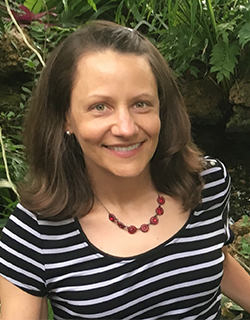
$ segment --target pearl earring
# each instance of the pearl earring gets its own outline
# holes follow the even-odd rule
[[[66,131],[66,133],[69,137],[70,135],[70,131]]]

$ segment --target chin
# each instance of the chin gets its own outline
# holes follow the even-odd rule
[[[147,173],[150,171],[146,168],[142,169],[141,167],[140,169],[122,170],[118,170],[115,172],[112,173],[117,177],[126,178],[134,178],[138,177],[143,174]]]

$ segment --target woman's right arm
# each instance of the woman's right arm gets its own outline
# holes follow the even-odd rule
[[[0,288],[1,310],[1,320],[44,320],[48,319],[47,302],[46,297],[40,297],[34,296],[22,290],[1,276],[0,277]]]

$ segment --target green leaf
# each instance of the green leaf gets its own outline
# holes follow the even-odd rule
[[[43,0],[26,0],[23,4],[31,11],[35,14],[39,13],[41,10],[43,6]]]
[[[5,31],[4,24],[1,18],[0,20],[0,27],[1,33],[4,33]]]
[[[122,11],[124,4],[124,0],[122,0],[118,6],[116,10],[115,17],[115,19],[120,25],[122,20],[123,14],[122,16]]]
[[[92,7],[94,11],[97,11],[96,5],[94,1],[92,0],[87,0],[88,4]]]
[[[250,217],[248,215],[244,215],[243,218],[243,220],[241,224],[242,226],[246,226],[250,225]]]
[[[221,304],[221,305],[226,307],[226,308],[231,310],[234,311],[242,311],[240,312],[244,311],[243,309],[230,299],[226,296],[225,297],[222,293]]]
[[[83,1],[81,0],[74,0],[70,5],[70,9],[73,11],[77,5],[81,3]]]
[[[233,301],[231,304],[230,302],[229,309],[235,311],[240,311],[240,312],[244,311],[244,309],[235,303]]]
[[[21,93],[20,95],[22,99],[22,100],[26,101],[26,95],[25,95]]]
[[[68,12],[68,1],[66,0],[62,0],[64,7],[64,11],[67,12]]]
[[[34,68],[35,66],[35,65],[31,60],[27,62],[27,64],[30,68]]]
[[[199,70],[198,68],[194,66],[190,66],[190,70],[189,68],[191,74],[197,78]]]
[[[28,88],[23,86],[22,89],[23,91],[29,94],[31,93],[31,90]]]
[[[98,10],[90,16],[89,20],[96,20],[100,15],[109,10],[115,8],[115,5],[111,3],[107,2],[109,3],[104,3],[106,4],[98,8]]]
[[[238,33],[239,40],[239,44],[243,47],[244,45],[250,41],[250,22],[248,22],[244,24],[241,28]]]
[[[1,219],[0,220],[0,227],[1,229],[4,228],[8,221],[8,218],[3,218]]]
[[[236,41],[230,45],[227,45],[225,42],[221,41],[220,42],[213,46],[210,62],[212,66],[211,68],[211,72],[217,72],[217,73],[216,77],[219,84],[223,79],[223,78],[230,79],[230,74],[234,74],[234,69],[238,61],[236,56],[239,55],[239,47]]]
[[[143,19],[143,18],[139,11],[138,10],[136,5],[133,5],[130,9],[134,17],[138,22]]]

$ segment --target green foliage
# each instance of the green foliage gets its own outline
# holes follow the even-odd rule
[[[16,192],[13,186],[15,183],[22,179],[25,173],[26,169],[26,163],[24,153],[24,148],[21,142],[21,138],[18,132],[21,128],[10,124],[7,129],[14,134],[8,134],[8,138],[1,133],[0,138],[1,142],[0,157],[0,210],[1,214],[0,219],[0,228],[2,228],[5,224],[9,215],[13,210],[18,200]],[[1,120],[5,119],[9,121],[17,119],[20,115],[16,115],[13,111],[5,112],[1,112]]]
[[[231,73],[232,74],[234,74],[234,69],[236,65],[237,61],[237,57],[239,54],[239,46],[237,42],[236,41],[231,44],[228,44],[224,41],[219,41],[218,43],[213,46],[210,62],[212,66],[210,70],[212,72],[216,72],[216,76],[217,80],[218,83],[222,82],[224,78],[230,80]]]
[[[39,22],[33,21],[30,26],[30,35],[34,41],[34,45],[42,54],[44,60],[46,60],[48,55],[59,43],[77,28],[70,27],[66,28],[67,27],[54,26],[53,24],[49,29]],[[26,72],[31,72],[37,79],[40,74],[41,65],[36,55],[32,53],[29,58],[25,58],[27,67]]]
[[[240,225],[250,227],[250,217],[248,215],[244,215],[243,218],[242,224]]]
[[[239,30],[238,34],[239,40],[239,45],[240,43],[241,47],[243,47],[248,43],[250,42],[250,22],[247,22],[242,25],[242,26]]]
[[[240,249],[239,253],[242,254],[245,259],[249,259],[250,257],[250,233],[249,236],[243,237],[241,238],[240,243],[241,251]],[[241,225],[250,229],[250,217],[248,215],[244,215],[243,218],[242,224]]]
[[[246,258],[244,259],[249,259],[250,257],[250,240],[248,239],[242,238],[241,241],[241,245],[242,249],[239,252]]]
[[[88,20],[97,19],[103,19],[114,20],[119,23],[137,29],[145,33],[152,42],[157,45],[178,76],[190,74],[194,76],[204,76],[210,73],[222,87],[226,94],[234,78],[248,69],[246,52],[250,46],[250,4],[245,0],[217,0],[213,1],[209,0],[168,0],[151,0],[147,1],[141,0],[111,0],[107,1],[101,0],[46,0],[27,0],[23,2],[34,14],[42,10],[53,10],[57,15],[55,19],[48,15],[43,20],[50,24],[50,28],[44,28],[44,24],[32,22],[30,30],[30,34],[35,41],[35,45],[43,54],[44,60],[51,50],[66,36]],[[32,69],[37,68],[40,62],[29,59],[26,66]]]
[[[93,10],[97,11],[96,5],[94,1],[92,0],[87,0],[88,4],[92,7]]]
[[[23,4],[25,6],[32,12],[35,14],[39,13],[42,9],[43,7],[43,0],[25,0]]]
[[[54,315],[53,310],[51,306],[49,299],[48,301],[48,320],[53,320],[54,319]]]
[[[203,76],[207,74],[215,75],[218,84],[221,84],[223,90],[227,93],[232,82],[239,73],[245,72],[246,60],[245,50],[249,49],[250,29],[250,4],[245,0],[233,1],[224,1],[220,0],[214,1],[191,0],[147,1],[147,2],[139,0],[133,1],[128,1],[122,0],[119,5],[116,12],[116,21],[137,28],[146,33],[148,37],[154,41],[166,59],[177,73],[177,75],[191,74]]]
[[[222,294],[221,303],[221,319],[230,319],[234,320],[241,319],[249,319],[249,314],[243,309],[238,305],[230,299]]]
[[[56,0],[47,0],[46,5],[49,9],[54,8],[56,13],[58,14],[58,18],[56,24],[67,28],[74,28],[90,20],[96,19],[101,17],[108,19],[109,11],[114,17],[114,11],[116,7],[115,0],[106,1],[102,0],[64,0],[60,1]],[[106,12],[108,14],[105,16]]]

